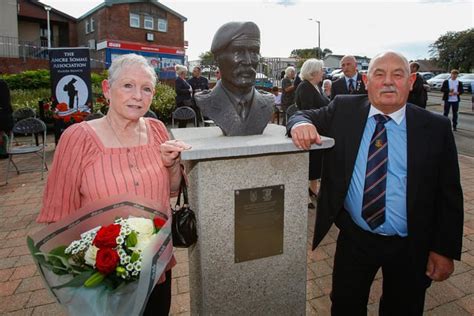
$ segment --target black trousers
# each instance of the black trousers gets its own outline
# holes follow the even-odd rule
[[[162,283],[155,286],[149,298],[143,315],[148,316],[165,316],[169,315],[170,308],[171,304],[171,283],[172,275],[171,269],[166,272],[166,281]]]
[[[383,291],[379,307],[379,315],[423,315],[425,292],[432,282],[425,275],[425,269],[413,265],[409,252],[407,238],[377,235],[363,230],[353,222],[349,214],[345,211],[341,211],[336,222],[340,230],[337,243],[333,272],[333,282],[331,296],[332,306],[331,311],[332,315],[367,315],[367,306],[370,288],[378,269],[382,268],[383,280]]]

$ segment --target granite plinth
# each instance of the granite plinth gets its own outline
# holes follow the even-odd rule
[[[306,306],[306,256],[308,185],[308,152],[298,150],[285,135],[283,127],[269,125],[263,135],[224,137],[218,128],[213,127],[172,130],[173,136],[192,145],[194,149],[182,153],[189,179],[189,195],[191,208],[196,212],[199,239],[196,245],[189,249],[191,315],[304,315]],[[283,253],[241,262],[235,262],[235,190],[284,185],[283,246]],[[325,145],[330,146],[334,140],[325,139]],[[255,242],[259,243],[259,238],[255,238]]]
[[[182,160],[196,160],[231,157],[245,156],[304,151],[296,148],[291,139],[286,136],[286,128],[282,126],[273,124],[268,124],[262,135],[241,136],[225,137],[219,127],[192,128],[172,129],[171,132],[173,138],[183,140],[188,144],[192,146],[191,150],[184,151],[181,156]],[[334,146],[334,140],[330,138],[322,136],[322,145],[313,144],[311,148],[312,150],[329,148]]]

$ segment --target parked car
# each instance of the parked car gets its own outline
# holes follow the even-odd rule
[[[428,80],[427,81],[427,82],[432,90],[440,90],[442,85],[444,81],[450,77],[450,73],[441,73],[443,74],[439,74]]]
[[[344,75],[344,72],[343,74],[342,69],[337,69],[332,72],[331,71],[330,78],[333,81],[338,79]]]
[[[464,91],[471,92],[472,94],[472,84],[474,81],[474,74],[470,73],[465,73],[467,74],[460,74],[458,78],[462,83],[463,85]]]
[[[425,81],[426,81],[434,77],[435,76],[434,73],[430,72],[419,72],[419,73]]]

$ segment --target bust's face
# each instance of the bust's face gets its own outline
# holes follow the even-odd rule
[[[217,60],[221,74],[221,79],[226,87],[232,90],[243,91],[250,90],[255,84],[256,74],[256,70],[260,56],[260,46],[254,41],[239,40],[233,42],[224,50],[216,54]]]

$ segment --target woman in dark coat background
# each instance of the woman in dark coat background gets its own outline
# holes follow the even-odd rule
[[[297,87],[295,95],[295,101],[299,110],[317,109],[328,105],[330,101],[328,97],[325,95],[320,86],[324,74],[322,61],[317,59],[307,59],[304,63],[301,69],[300,75],[303,80]],[[309,191],[310,197],[315,196],[316,198],[318,191],[318,181],[321,177],[322,163],[322,153],[320,150],[310,151],[309,176]],[[313,204],[309,203],[308,208],[314,208]]]
[[[176,97],[175,99],[176,103],[176,108],[183,106],[188,106],[193,108],[192,93],[192,88],[190,84],[186,80],[187,71],[187,67],[180,65],[175,65],[175,69],[177,76],[175,83],[175,87]],[[179,120],[178,127],[181,128],[186,127],[187,121],[185,120]]]

